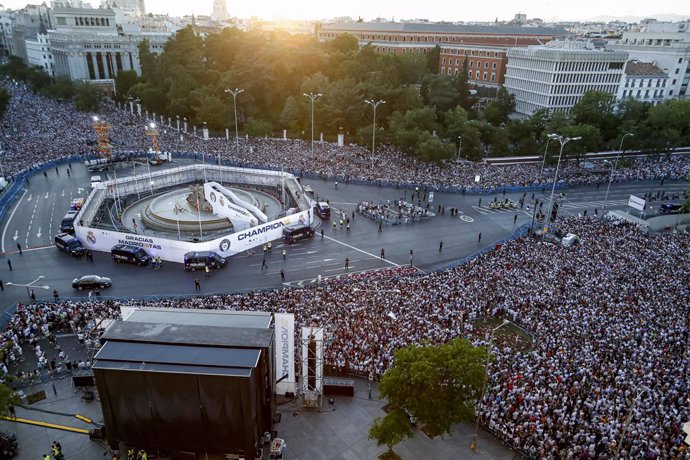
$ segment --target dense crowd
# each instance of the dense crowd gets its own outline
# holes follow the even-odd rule
[[[313,156],[310,141],[254,138],[241,138],[237,150],[233,139],[217,138],[203,139],[199,128],[196,137],[190,125],[185,133],[183,121],[178,132],[176,118],[160,124],[159,146],[162,151],[192,153],[241,165],[278,169],[284,168],[291,171],[347,180],[364,180],[403,186],[424,185],[433,188],[492,188],[506,186],[544,185],[552,182],[554,170],[548,166],[542,175],[541,165],[492,166],[479,163],[448,163],[441,165],[418,162],[389,145],[379,145],[373,162],[368,148],[351,144],[341,147],[333,143],[315,143]],[[9,88],[12,97],[2,124],[3,169],[6,176],[49,161],[71,156],[96,155],[93,114],[76,111],[71,103],[52,100],[33,93],[21,85],[3,81],[0,85]],[[115,156],[129,156],[133,152],[147,152],[151,145],[143,127],[154,117],[145,113],[142,118],[129,112],[129,104],[122,106],[106,103],[98,116],[112,125],[111,136]],[[614,181],[686,178],[690,165],[686,157],[674,157],[670,159],[636,159],[631,166],[618,169],[614,175]],[[584,169],[574,162],[563,164],[559,174],[559,181],[575,184],[607,182],[607,167],[596,161],[594,169]]]
[[[366,376],[370,371],[380,377],[393,362],[393,351],[408,344],[439,343],[463,336],[477,345],[489,345],[488,327],[480,327],[477,318],[505,318],[532,332],[535,341],[528,347],[497,334],[492,351],[497,360],[490,364],[487,392],[477,408],[480,421],[513,446],[538,458],[613,458],[620,446],[621,458],[686,458],[681,425],[690,419],[690,367],[689,344],[690,268],[688,235],[647,236],[628,224],[611,225],[593,218],[572,218],[559,223],[563,230],[579,235],[580,244],[567,248],[545,244],[526,238],[507,243],[465,265],[449,270],[423,275],[408,267],[354,275],[345,279],[324,281],[316,287],[169,300],[40,304],[23,307],[13,319],[4,340],[23,341],[52,322],[76,329],[97,317],[117,317],[120,305],[293,312],[298,326],[315,322],[327,330],[326,364]]]

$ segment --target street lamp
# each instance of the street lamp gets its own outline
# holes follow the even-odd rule
[[[456,160],[456,164],[458,164],[460,162],[461,154],[462,140],[462,136],[458,136],[458,148]]]
[[[176,115],[176,119],[177,129],[178,133],[180,130],[180,119],[179,115]]]
[[[543,177],[543,172],[545,164],[546,154],[547,156],[548,147],[551,139],[550,135],[547,139],[547,142],[544,153],[543,158],[540,175],[540,178]]]
[[[626,133],[622,136],[618,152],[615,159],[615,163],[611,165],[611,171],[605,198],[604,209],[606,209],[606,204],[610,188],[612,181],[614,170],[616,169],[618,161],[622,153],[623,141],[628,136],[634,136],[634,133]]]
[[[375,101],[371,100],[365,100],[365,102],[373,107],[373,118],[372,141],[372,145],[371,164],[372,170],[374,165],[375,145],[376,119],[376,110],[379,104],[385,104],[384,100]]]
[[[154,158],[158,164],[160,160],[158,149],[158,141],[159,131],[156,125],[153,122],[145,127],[146,135],[152,138],[152,145]]]
[[[560,144],[560,148],[556,171],[554,177],[552,189],[550,197],[550,205],[549,212],[547,216],[549,222],[553,211],[554,204],[553,200],[561,160],[564,147],[568,142],[573,141],[577,141],[581,140],[581,136],[563,138],[563,136],[553,133],[548,135],[548,138],[551,139],[558,140]]]
[[[485,394],[485,389],[487,385],[488,381],[488,376],[489,372],[488,368],[490,363],[491,350],[493,346],[493,342],[494,336],[495,331],[511,323],[509,321],[504,319],[502,323],[498,326],[491,329],[489,343],[487,349],[486,359],[485,364],[485,371],[484,380],[480,397],[479,404],[482,402]],[[472,450],[476,450],[476,442],[478,430],[479,418],[478,414],[475,414],[476,418],[475,429],[473,440],[470,447]]]
[[[47,290],[51,288],[46,285],[33,285],[45,277],[42,275],[36,279],[29,283],[23,284],[19,283],[7,282],[6,285],[8,286],[25,287],[30,301],[31,301],[31,292],[30,288],[34,287],[43,289]]]
[[[312,93],[303,93],[303,95],[311,100],[311,153],[314,158],[314,103],[317,98],[322,96],[321,92],[316,94]]]
[[[623,432],[616,448],[615,457],[616,460],[620,460],[620,451],[624,440],[628,430],[629,425],[631,421],[638,402],[640,398],[647,390],[646,388],[643,388],[638,394],[633,401],[627,417],[625,423]]]
[[[236,96],[244,91],[245,90],[241,89],[235,88],[235,90],[227,89],[223,92],[227,93],[232,94],[233,98],[234,116],[236,136],[236,154],[238,151],[238,124],[237,119],[236,100]]]

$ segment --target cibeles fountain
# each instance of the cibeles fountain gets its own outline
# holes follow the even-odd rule
[[[172,261],[181,262],[185,252],[211,250],[223,256],[229,256],[281,237],[282,227],[296,223],[312,222],[312,203],[305,194],[299,181],[291,174],[282,172],[211,165],[197,164],[110,180],[96,186],[89,196],[77,219],[76,235],[88,249],[110,252],[112,246],[119,243],[133,244],[142,247],[153,256]]]

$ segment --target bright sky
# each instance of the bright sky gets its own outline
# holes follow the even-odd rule
[[[348,0],[344,1],[324,0],[258,0],[248,1],[226,0],[229,13],[233,16],[247,18],[253,16],[268,18],[325,19],[340,16],[362,17],[367,20],[379,17],[402,19],[425,18],[434,21],[444,20],[449,21],[492,21],[497,17],[501,20],[509,20],[517,13],[525,13],[529,19],[537,17],[547,21],[560,20],[581,20],[602,16],[612,16],[616,17],[633,16],[652,17],[659,14],[676,14],[690,18],[690,0],[553,0],[495,0],[487,4],[477,1],[427,0]],[[191,13],[209,15],[212,10],[213,0],[145,0],[147,11],[155,13],[166,13],[177,16]],[[6,8],[18,9],[26,4],[28,0],[0,0]],[[96,6],[101,0],[91,0],[92,5]],[[36,4],[44,0],[34,0],[30,2]]]

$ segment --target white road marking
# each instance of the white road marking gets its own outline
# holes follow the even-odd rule
[[[27,202],[31,202],[32,200],[32,194],[30,194],[28,200],[27,198]],[[25,192],[26,194],[26,191]]]
[[[324,236],[324,238],[328,239],[349,248],[367,255],[375,259],[379,259],[379,256],[377,256],[368,252],[355,247],[337,240],[333,238],[328,236]],[[385,262],[393,266],[397,267],[401,266],[400,265],[388,260],[385,260]]]
[[[16,230],[15,233],[14,237],[13,235],[13,239],[15,242],[18,238],[18,230]]]
[[[17,203],[17,204],[10,215],[6,224],[3,230],[2,234],[1,249],[4,254],[5,250],[5,244],[4,244],[6,232],[9,225],[16,211],[19,207],[21,203],[22,199],[23,199],[27,192],[25,189],[24,192]]]
[[[40,239],[42,234],[41,233],[41,228],[39,227],[37,235],[37,239],[38,238]]]

